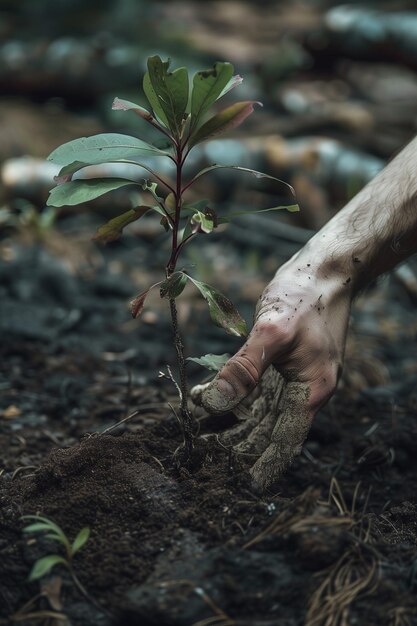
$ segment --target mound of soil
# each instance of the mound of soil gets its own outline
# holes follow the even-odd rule
[[[252,485],[244,461],[217,443],[216,437],[206,440],[202,464],[193,470],[177,469],[172,459],[180,440],[175,418],[152,419],[135,433],[86,435],[81,442],[67,449],[55,449],[36,471],[6,478],[1,483],[0,545],[1,549],[0,581],[3,604],[0,615],[7,619],[37,592],[37,584],[27,584],[28,571],[37,558],[57,551],[57,546],[38,535],[23,538],[21,514],[43,513],[61,525],[71,540],[84,525],[91,529],[91,537],[74,559],[75,572],[96,604],[81,596],[63,567],[55,569],[50,578],[63,578],[60,600],[72,626],[112,625],[163,626],[195,626],[209,623],[250,626],[314,624],[340,624],[343,612],[352,616],[351,624],[392,625],[399,606],[412,625],[415,611],[413,566],[417,553],[417,507],[407,502],[390,507],[386,497],[400,500],[400,468],[381,462],[377,472],[362,471],[362,485],[355,480],[344,480],[343,490],[334,478],[329,500],[320,486],[327,481],[328,468],[298,460],[280,485],[281,492],[298,497],[261,496]],[[322,447],[322,459],[333,447],[329,440],[336,432],[324,415],[315,424],[310,440],[312,448]],[[52,609],[46,597],[38,603],[37,610]],[[347,439],[343,450],[351,457],[354,441]],[[211,419],[203,421],[203,432],[214,429]],[[40,623],[29,615],[24,624]],[[384,481],[387,470],[391,473],[390,486]],[[370,498],[372,486],[378,491]],[[367,511],[371,499],[373,513]]]
[[[243,616],[254,610],[253,604],[264,604],[264,612],[274,611],[273,605],[282,607],[291,601],[291,589],[294,582],[290,564],[240,550],[253,529],[267,522],[275,507],[262,500],[248,488],[250,481],[245,469],[223,448],[215,443],[207,444],[203,465],[191,474],[185,469],[177,470],[171,460],[179,442],[177,424],[172,418],[155,425],[143,433],[117,436],[105,435],[87,436],[77,445],[65,450],[54,450],[43,465],[31,476],[6,483],[2,491],[1,533],[10,548],[3,551],[2,584],[9,604],[14,605],[22,590],[23,579],[18,580],[26,568],[20,566],[13,577],[17,547],[26,563],[56,548],[44,540],[37,540],[27,547],[16,536],[20,514],[42,512],[61,524],[71,538],[84,525],[92,530],[91,538],[76,558],[75,566],[82,582],[97,601],[123,623],[158,624],[190,623],[213,616],[213,601],[227,610],[229,604]],[[252,569],[253,589],[238,591],[242,569]],[[69,580],[65,589],[67,607],[77,600]],[[269,592],[273,582],[273,591],[265,606],[264,583],[267,579]],[[88,624],[92,614],[90,606],[85,618],[76,623]],[[237,593],[225,596],[225,584]],[[185,600],[191,593],[194,597],[191,603]]]

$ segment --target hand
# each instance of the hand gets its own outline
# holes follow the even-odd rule
[[[219,413],[233,409],[258,383],[269,365],[273,364],[288,382],[283,393],[282,380],[273,380],[270,367],[266,373],[269,380],[259,399],[260,406],[253,405],[252,418],[247,424],[253,429],[237,447],[242,450],[249,445],[260,457],[251,470],[256,480],[265,486],[279,476],[301,447],[314,414],[333,394],[341,371],[350,306],[354,293],[364,285],[417,251],[417,179],[415,172],[417,161],[417,137],[399,154],[310,240],[303,249],[281,268],[262,296],[257,309],[254,327],[245,345],[224,367],[202,396],[203,406],[210,412]]]
[[[259,383],[263,374],[271,364],[281,373],[287,383],[287,391],[274,410],[276,414],[267,420],[263,414],[255,421],[251,434],[245,434],[251,445],[242,440],[237,449],[254,452],[261,456],[251,471],[258,482],[265,486],[281,473],[300,449],[315,413],[326,403],[334,392],[341,373],[352,294],[351,283],[325,264],[315,265],[313,260],[305,254],[299,254],[282,267],[262,294],[256,310],[254,326],[246,342],[236,355],[230,359],[203,393],[201,402],[209,413],[224,413],[236,407]],[[281,391],[277,389],[271,394],[277,396]]]

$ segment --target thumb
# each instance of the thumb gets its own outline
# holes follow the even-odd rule
[[[220,414],[229,411],[239,404],[257,385],[270,362],[266,355],[270,351],[266,349],[265,343],[260,335],[266,335],[258,332],[259,328],[254,328],[243,347],[230,359],[203,392],[201,401],[203,406],[210,414]]]

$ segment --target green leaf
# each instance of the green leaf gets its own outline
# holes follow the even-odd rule
[[[191,223],[192,216],[188,218],[184,228],[182,232],[182,236],[181,240],[182,244],[184,242],[194,234],[194,228],[192,222]]]
[[[164,203],[167,210],[171,211],[175,211],[176,207],[176,201],[175,194],[171,192],[165,197],[165,199]]]
[[[85,527],[80,530],[72,544],[72,555],[75,555],[76,552],[82,548],[87,541],[90,535],[90,528],[86,527]]]
[[[158,203],[161,206],[165,205],[164,204],[164,199],[157,194],[157,185],[156,183],[152,183],[147,180],[143,180],[145,181],[142,184],[142,189],[145,191],[149,192]],[[165,214],[162,210],[162,214],[164,214],[165,216]]]
[[[52,531],[51,532],[43,536],[44,539],[48,539],[62,543],[66,548],[67,546],[67,540],[66,536],[64,541],[64,538],[62,536]]]
[[[257,178],[265,178],[276,181],[286,186],[291,192],[295,198],[295,192],[292,186],[282,180],[268,174],[261,172],[248,168],[238,166],[228,165],[214,164],[199,171],[194,177],[186,186],[186,188],[190,187],[197,180],[204,175],[212,171],[219,169],[230,169],[243,172],[251,174]]]
[[[152,145],[161,150],[167,152],[171,150],[172,148],[172,143],[173,145],[172,139],[168,135],[164,133],[165,134],[161,136],[152,141]],[[158,121],[158,126],[155,128],[159,128],[160,125]]]
[[[158,195],[157,190],[157,183],[152,183],[146,180],[142,184],[142,190],[149,192],[159,205],[150,207],[157,212],[162,216],[163,220],[167,220],[167,212],[164,205],[164,199]],[[162,219],[161,222],[162,224]]]
[[[185,67],[177,69],[173,72],[168,72],[169,62],[163,62],[159,56],[148,57],[148,70],[149,80],[153,89],[152,98],[155,104],[155,96],[160,107],[171,131],[178,137],[180,133],[187,106],[189,94],[189,88],[188,73]]]
[[[62,183],[51,190],[47,203],[48,206],[60,207],[65,206],[72,206],[92,200],[112,191],[128,185],[137,185],[137,182],[125,179],[117,178],[96,178],[94,179],[82,179],[74,181]]]
[[[170,229],[172,229],[172,226],[168,219],[168,218],[165,214],[162,218],[161,216],[160,225],[164,228],[165,232],[169,232]]]
[[[186,360],[194,362],[212,371],[216,372],[220,371],[230,358],[230,354],[225,353],[221,355],[207,354],[201,357],[187,357]]]
[[[31,519],[36,520],[36,524],[40,524],[43,525],[43,528],[39,528],[40,531],[50,531],[56,536],[55,539],[60,542],[65,546],[67,550],[71,547],[68,539],[66,535],[62,529],[58,525],[48,518],[43,516],[31,515],[24,515],[21,519]],[[34,532],[33,531],[28,532]]]
[[[146,96],[150,104],[154,114],[157,118],[159,122],[169,129],[170,126],[167,118],[161,105],[161,103],[154,89],[148,72],[146,72],[144,76],[143,83],[143,89]]]
[[[168,156],[169,154],[137,138],[122,134],[114,133],[106,133],[77,139],[61,145],[48,156],[48,160],[59,165],[63,166],[59,176],[69,177],[78,170],[89,165],[93,165],[110,162],[125,162],[134,163],[148,169],[137,160],[143,157]]]
[[[232,213],[227,216],[218,218],[218,223],[228,223],[235,217],[250,214],[281,210],[286,210],[289,212],[299,212],[300,208],[298,204],[292,205],[285,205],[273,207],[262,209],[258,209],[242,211]]]
[[[248,333],[246,323],[230,300],[222,294],[216,289],[205,283],[198,281],[190,276],[188,277],[198,289],[208,304],[210,315],[213,322],[218,326],[222,328],[231,335],[246,337]]]
[[[36,561],[33,567],[29,576],[29,580],[33,581],[37,580],[46,575],[50,572],[55,565],[60,564],[68,566],[68,562],[61,556],[57,555],[48,555]]]
[[[25,533],[45,532],[50,530],[50,526],[43,522],[39,522],[41,523],[37,523],[29,525],[25,527],[21,530]]]
[[[220,94],[217,98],[218,101],[220,99],[230,91],[241,84],[243,82],[243,78],[239,75],[235,75],[230,79]]]
[[[25,520],[26,519],[40,520],[41,521],[49,526],[49,525],[54,524],[50,519],[44,516],[31,514],[26,514],[21,516],[21,519]]]
[[[164,281],[161,285],[160,290],[160,294],[161,298],[167,298],[174,299],[178,297],[183,291],[186,285],[189,276],[181,272],[175,272],[174,274]]]
[[[197,210],[193,215],[190,220],[191,224],[198,226],[193,232],[202,232],[207,234],[213,231],[215,225],[212,216],[207,215],[202,212]]]
[[[190,148],[212,137],[237,127],[253,112],[255,104],[263,105],[259,102],[253,101],[246,101],[236,103],[226,108],[214,116],[201,126],[190,138],[189,143]]]
[[[106,223],[98,228],[93,240],[98,240],[107,243],[119,239],[122,234],[123,229],[129,224],[139,219],[150,210],[155,207],[141,206],[130,210],[110,220]]]
[[[193,88],[191,98],[191,132],[196,129],[201,119],[223,92],[226,87],[229,83],[233,74],[233,68],[232,64],[225,62],[217,62],[212,70],[201,71],[196,73],[193,79]]]
[[[184,241],[193,234],[200,232],[208,233],[218,226],[219,222],[218,216],[214,210],[208,206],[209,200],[203,199],[192,204],[184,204],[181,208],[182,211],[191,211],[193,214],[187,221],[182,234],[182,241]]]

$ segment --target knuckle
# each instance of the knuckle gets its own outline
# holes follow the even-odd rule
[[[256,324],[254,330],[260,336],[267,342],[279,343],[281,346],[286,347],[293,343],[294,335],[293,331],[286,326],[275,321],[269,320],[265,320],[259,319]]]
[[[231,376],[239,380],[240,383],[244,388],[249,390],[256,386],[259,380],[260,373],[255,363],[250,356],[243,354],[237,354],[234,358],[230,359],[222,371],[222,375]]]

